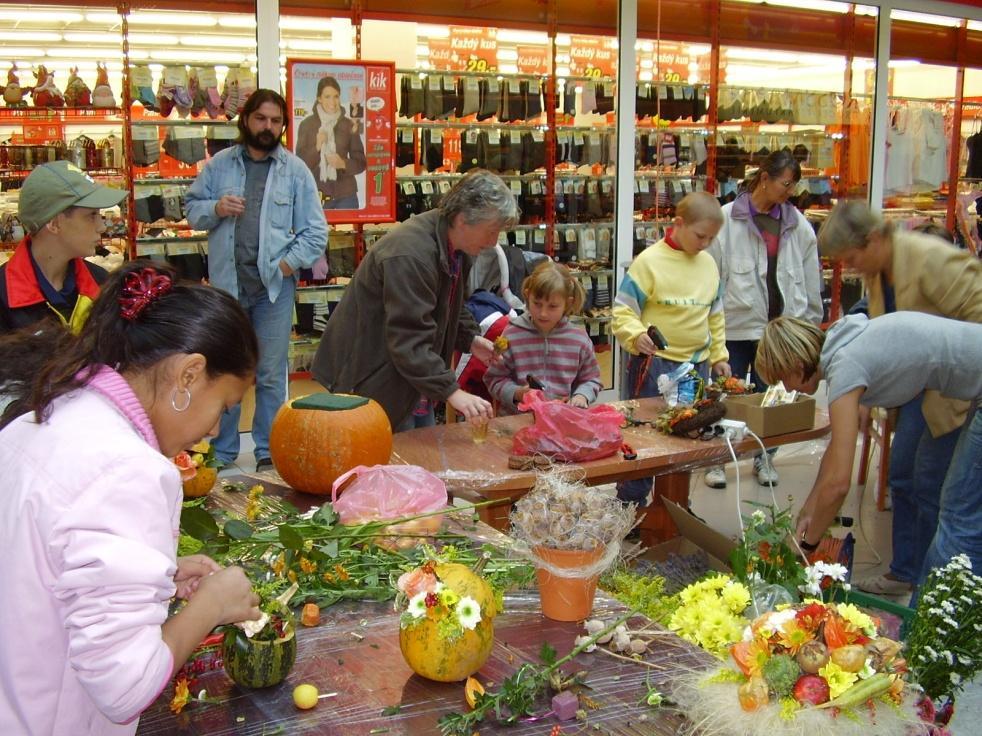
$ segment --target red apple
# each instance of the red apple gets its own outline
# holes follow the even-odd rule
[[[818,705],[827,702],[830,698],[830,691],[828,683],[820,676],[813,674],[805,674],[798,679],[793,688],[793,695],[796,700],[801,703],[808,703],[812,705]]]

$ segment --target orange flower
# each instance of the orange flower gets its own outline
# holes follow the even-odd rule
[[[812,633],[800,626],[796,620],[792,620],[785,623],[779,635],[779,643],[793,655],[797,653],[804,644],[813,639]]]
[[[329,584],[336,582],[334,576],[330,573],[324,573],[322,576],[323,581]]]
[[[283,552],[272,562],[271,567],[272,571],[278,576],[282,576],[284,572],[285,568],[285,558]]]
[[[731,655],[743,674],[749,677],[760,673],[765,663],[769,660],[771,655],[767,642],[756,638],[750,642],[741,641],[731,646],[730,651]]]
[[[190,455],[187,451],[181,451],[173,460],[179,471],[182,482],[193,479],[197,473],[197,469]]]
[[[316,564],[305,557],[301,557],[299,565],[302,572],[306,574],[316,572],[317,568]]]
[[[345,581],[349,580],[350,576],[347,570],[340,564],[335,564],[334,569],[335,573],[340,581]]]
[[[431,565],[427,564],[422,567],[415,569],[400,576],[397,582],[397,588],[409,598],[412,598],[421,592],[433,592],[438,582]]]
[[[185,676],[181,676],[175,683],[175,693],[171,701],[170,706],[171,711],[175,714],[179,714],[183,709],[190,699],[190,695],[188,685],[188,681]]]
[[[796,613],[795,619],[800,627],[812,632],[816,631],[819,625],[824,619],[826,615],[826,607],[819,603],[811,603]]]

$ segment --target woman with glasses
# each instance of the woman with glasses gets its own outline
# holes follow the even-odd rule
[[[708,251],[718,263],[724,299],[726,342],[733,375],[743,377],[749,371],[758,391],[763,391],[766,387],[754,368],[757,345],[769,320],[782,315],[799,318],[817,325],[822,320],[821,273],[815,230],[802,214],[788,201],[801,177],[801,167],[790,151],[780,150],[769,154],[743,183],[737,199],[723,207],[724,223],[715,241]],[[767,456],[755,457],[754,472],[761,485],[777,485],[778,477]],[[726,488],[726,476],[723,467],[715,467],[706,472],[706,485],[715,488]]]

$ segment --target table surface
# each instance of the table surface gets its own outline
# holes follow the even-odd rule
[[[417,429],[394,434],[392,461],[420,466],[438,475],[452,493],[474,491],[489,499],[503,498],[527,491],[534,485],[536,473],[532,471],[510,470],[507,465],[515,432],[533,422],[532,415],[525,414],[495,418],[490,422],[486,442],[473,442],[470,424],[460,423]],[[646,425],[623,428],[623,440],[637,452],[637,459],[625,460],[620,453],[604,459],[574,465],[582,471],[585,483],[594,484],[685,471],[730,461],[729,451],[723,439],[695,440],[666,435]],[[828,414],[818,410],[812,429],[764,438],[763,443],[769,447],[814,439],[829,433]],[[614,402],[614,406],[630,403],[637,404],[634,419],[651,421],[666,408],[661,397],[624,402]],[[733,445],[738,454],[750,454],[760,449],[756,442],[750,437]]]
[[[436,734],[439,716],[465,708],[462,683],[436,683],[414,675],[399,651],[399,619],[390,602],[346,602],[323,610],[321,625],[312,628],[298,627],[298,659],[288,678],[278,686],[259,690],[240,689],[219,669],[202,674],[190,690],[194,694],[205,688],[209,702],[190,702],[178,716],[168,709],[174,688],[169,686],[142,716],[137,733],[141,736],[161,736],[165,734],[261,736],[276,734]],[[678,733],[682,716],[669,710],[653,710],[639,703],[649,684],[664,691],[679,668],[709,666],[716,660],[670,633],[662,632],[665,644],[653,646],[645,658],[653,667],[616,659],[599,652],[581,654],[563,669],[570,674],[586,669],[589,696],[599,707],[588,712],[589,723],[601,726],[595,733],[622,736],[667,736]],[[579,624],[550,621],[541,615],[537,591],[522,591],[506,596],[506,610],[495,620],[496,636],[491,658],[477,675],[484,682],[501,682],[526,662],[536,662],[542,642],[549,642],[561,656],[572,648],[574,638],[584,632]],[[292,688],[301,683],[314,684],[321,693],[337,692],[337,697],[321,700],[312,711],[299,711],[292,703]],[[487,724],[480,728],[482,734],[542,735],[557,721],[549,717],[538,722],[527,722],[508,728]],[[598,591],[593,616],[611,621],[626,612],[622,605]],[[241,507],[245,494],[215,490],[209,502],[233,510]],[[311,500],[262,478],[267,493],[282,495],[292,502]],[[480,541],[502,539],[500,533],[481,524],[477,536]],[[255,475],[229,478],[256,483]],[[548,712],[548,700],[543,698],[538,714]],[[396,714],[382,715],[391,706],[399,706]],[[630,625],[641,626],[647,621],[639,616]]]

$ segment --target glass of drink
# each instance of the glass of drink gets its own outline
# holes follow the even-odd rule
[[[489,419],[487,416],[481,415],[470,420],[472,436],[472,441],[478,444],[482,443],[486,440],[488,432]]]

